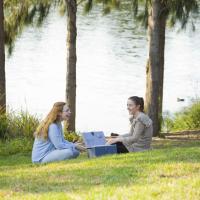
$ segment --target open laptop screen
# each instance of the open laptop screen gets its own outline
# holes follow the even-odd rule
[[[87,148],[95,147],[98,146],[104,146],[106,144],[106,140],[103,132],[101,131],[97,131],[95,132],[86,132],[82,133],[83,139],[84,142]]]

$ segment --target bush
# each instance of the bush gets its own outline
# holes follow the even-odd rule
[[[3,139],[7,139],[11,138],[22,137],[33,138],[33,134],[40,121],[36,116],[30,114],[26,111],[27,112],[22,111],[18,113],[10,111],[6,114],[0,114],[0,138]]]
[[[33,134],[40,122],[40,119],[36,116],[24,111],[19,112],[19,113],[11,111],[9,111],[5,114],[1,113],[0,116],[0,155],[9,155],[19,153],[26,153],[31,151],[34,139]],[[73,142],[80,141],[80,137],[77,133],[73,132],[67,133],[69,132],[64,131],[64,135],[65,139],[66,139]]]
[[[166,130],[166,126],[167,126],[167,130],[174,131],[193,130],[199,130],[200,128],[200,100],[194,100],[189,107],[185,108],[179,112],[175,113],[174,117],[172,117],[168,115],[164,117],[163,118],[163,130]]]
[[[79,143],[81,138],[80,135],[78,133],[74,132],[68,132],[64,130],[64,138],[69,141],[71,142],[75,142],[79,141]]]
[[[0,137],[1,139],[5,139],[9,133],[8,126],[9,128],[9,122],[8,118],[6,114],[0,114]]]
[[[5,156],[14,154],[19,153],[26,153],[31,152],[33,143],[33,139],[25,138],[14,138],[16,139],[7,140],[3,140],[5,141],[0,140],[0,156]]]
[[[198,102],[193,102],[192,105],[187,108],[186,108],[182,111],[175,114],[174,125],[174,130],[196,130],[200,129],[200,101],[196,101]]]

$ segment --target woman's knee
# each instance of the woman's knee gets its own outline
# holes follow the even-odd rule
[[[63,149],[62,151],[61,149],[63,156],[64,160],[66,160],[72,158],[73,158],[73,151],[69,149]]]

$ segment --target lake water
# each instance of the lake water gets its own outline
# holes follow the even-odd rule
[[[103,17],[98,6],[88,15],[83,15],[81,7],[78,11],[78,19],[77,26],[78,30],[77,41],[77,112],[76,125],[78,131],[98,130],[102,130],[108,135],[111,131],[116,132],[123,133],[128,131],[128,113],[126,109],[126,102],[128,97],[134,95],[144,96],[145,92],[145,68],[148,51],[147,35],[145,30],[134,21],[132,16],[131,9],[122,10],[121,12],[115,11]],[[57,101],[64,101],[65,97],[66,55],[66,18],[61,16],[56,12],[52,12],[41,28],[36,29],[32,27],[26,28],[21,37],[17,40],[13,54],[10,58],[6,57],[7,91],[7,103],[13,110],[26,110],[41,117],[45,116],[51,108],[52,104]],[[197,22],[195,33],[189,30],[178,33],[175,29],[167,30],[166,39],[164,94],[164,101],[163,109],[173,113],[188,105],[191,97],[192,98],[200,94],[200,22]],[[177,102],[178,97],[185,99],[185,102]]]

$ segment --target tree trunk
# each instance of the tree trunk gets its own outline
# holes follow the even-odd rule
[[[0,0],[0,110],[1,112],[5,112],[6,110],[6,91],[5,74],[5,56],[4,39],[4,13],[3,4],[3,0]]]
[[[152,0],[152,9],[148,21],[149,46],[149,57],[147,62],[146,71],[146,86],[145,105],[145,109],[147,113],[153,121],[153,135],[158,136],[161,130],[162,114],[163,90],[164,70],[164,59],[165,37],[165,33],[167,14],[166,16],[165,8],[161,0]]]
[[[76,54],[76,38],[77,34],[76,21],[77,5],[77,1],[75,0],[66,0],[67,10],[67,65],[66,84],[66,100],[72,113],[69,122],[68,131],[75,131],[76,107],[76,59],[77,61]]]

